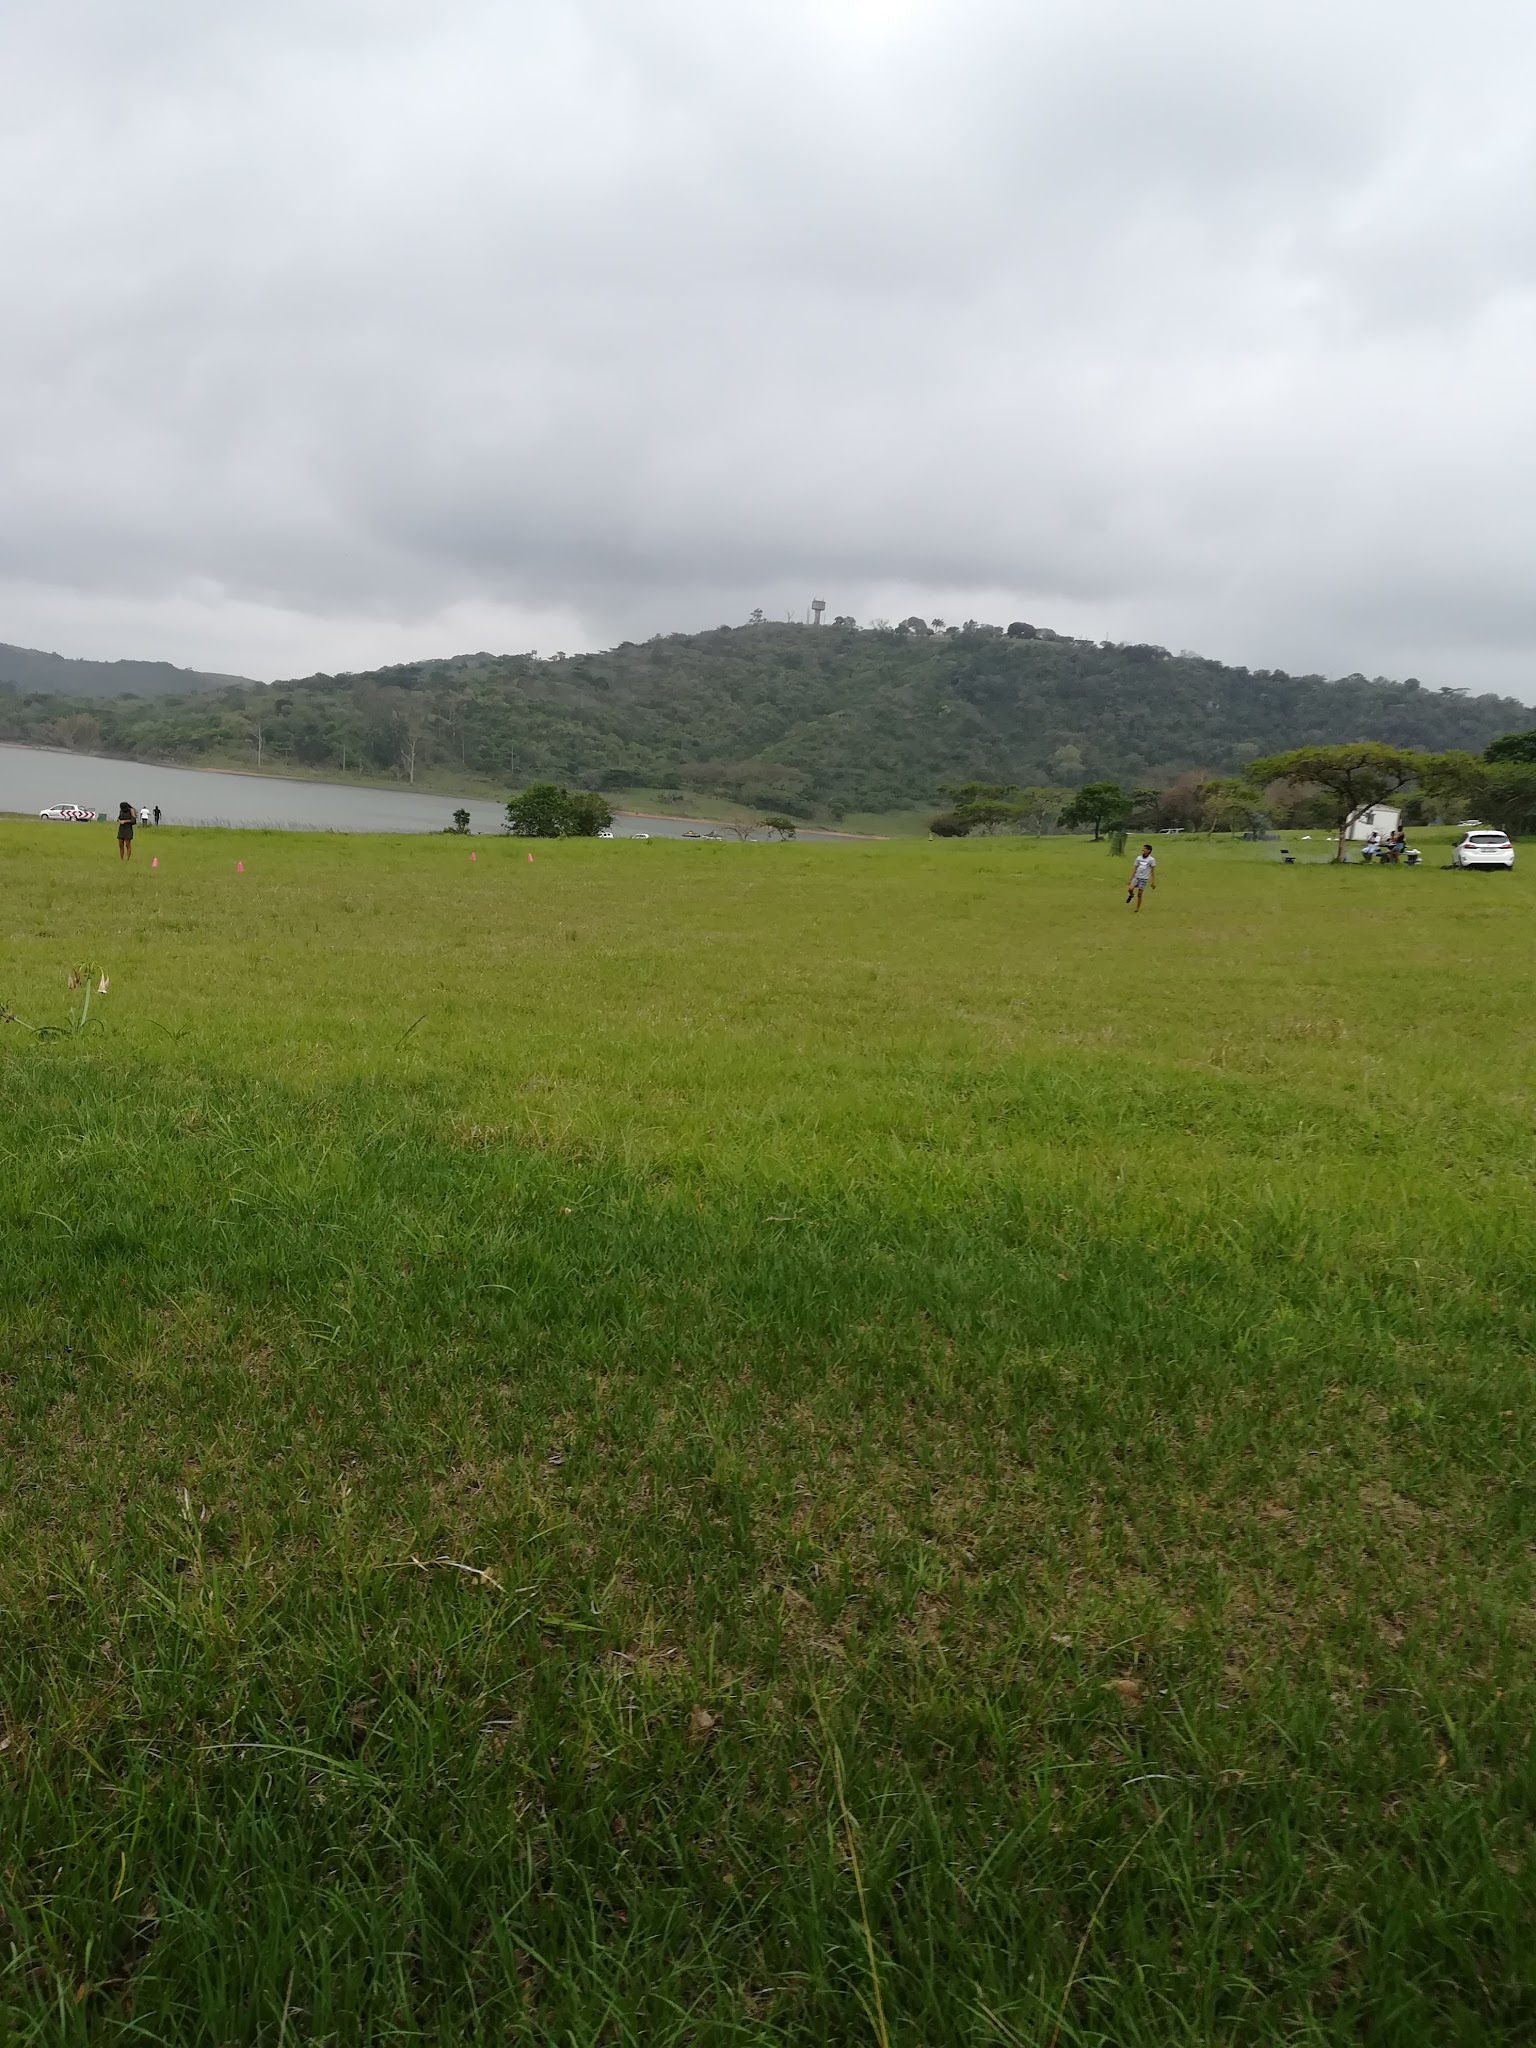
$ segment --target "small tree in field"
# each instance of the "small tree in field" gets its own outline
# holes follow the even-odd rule
[[[1528,834],[1536,824],[1536,759],[1526,760],[1513,753],[1495,754],[1492,747],[1482,761],[1460,751],[1432,757],[1420,779],[1420,788],[1428,805],[1442,816],[1461,814],[1516,834]]]
[[[1481,808],[1479,814],[1511,834],[1529,834],[1536,826],[1536,762],[1503,761],[1489,765],[1485,771],[1486,779],[1478,791]]]
[[[601,794],[594,792],[574,792],[568,794],[566,836],[595,837],[610,829],[614,818],[612,807]]]
[[[507,831],[514,836],[548,838],[564,837],[568,813],[568,792],[556,784],[545,782],[531,784],[506,804]]]
[[[1333,826],[1337,834],[1336,861],[1343,862],[1349,825],[1361,810],[1392,797],[1431,769],[1434,756],[1378,743],[1364,742],[1351,745],[1303,747],[1255,761],[1247,768],[1248,779],[1259,787],[1276,779],[1311,784],[1326,792],[1331,800]]]
[[[1094,840],[1099,840],[1105,828],[1128,821],[1134,801],[1121,786],[1112,782],[1093,782],[1075,791],[1059,815],[1058,824],[1067,830],[1091,826]]]
[[[514,836],[546,838],[598,836],[612,825],[613,813],[605,798],[594,792],[570,792],[562,786],[547,782],[532,784],[506,804],[507,831]]]
[[[1018,790],[1016,800],[1021,828],[1035,834],[1044,834],[1057,820],[1068,799],[1068,792],[1048,785],[1030,785]]]
[[[765,815],[759,822],[762,828],[783,842],[795,838],[797,829],[796,822],[790,817],[780,814]]]
[[[972,831],[988,834],[1007,828],[1017,829],[1021,821],[1021,809],[1016,803],[1005,801],[980,801],[959,807],[955,814],[965,822]]]
[[[1223,829],[1257,836],[1267,827],[1268,821],[1260,794],[1253,785],[1240,778],[1211,778],[1202,789],[1201,821],[1210,833]]]
[[[1212,772],[1202,767],[1184,771],[1160,793],[1157,808],[1157,824],[1161,827],[1182,830],[1198,828],[1206,823],[1206,794],[1214,778]]]
[[[1265,811],[1278,825],[1292,829],[1329,824],[1332,817],[1331,800],[1326,793],[1311,785],[1276,778],[1265,784],[1260,799]]]
[[[453,811],[453,830],[456,834],[463,835],[468,834],[471,820],[469,811],[462,807]]]

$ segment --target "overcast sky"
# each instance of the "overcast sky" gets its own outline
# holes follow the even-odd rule
[[[0,639],[88,656],[148,656],[267,677],[470,650],[571,649],[792,610],[1030,620],[1097,637],[1151,639],[1253,665],[1390,674],[1536,696],[1536,8],[1516,0],[868,0],[504,0],[6,0],[0,40]]]

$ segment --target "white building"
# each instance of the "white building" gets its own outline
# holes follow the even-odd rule
[[[1364,841],[1374,832],[1384,840],[1399,828],[1402,814],[1401,807],[1382,802],[1362,808],[1350,821],[1348,836],[1355,841]]]

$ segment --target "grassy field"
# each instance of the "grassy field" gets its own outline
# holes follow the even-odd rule
[[[70,970],[110,977],[78,1033],[0,1026],[0,2038],[8,2044],[900,2043],[1042,2048],[1507,2043],[1536,2038],[1532,1607],[1536,852],[1511,876],[1277,866],[1273,849],[1169,842],[1144,916],[1124,909],[1120,864],[1084,841],[802,846],[476,842],[147,832],[125,871],[104,832],[0,824],[0,1001],[33,1027],[80,1017]]]

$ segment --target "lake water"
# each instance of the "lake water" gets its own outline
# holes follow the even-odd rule
[[[292,780],[142,764],[69,752],[0,745],[0,811],[35,815],[45,807],[80,804],[115,819],[119,802],[161,807],[164,823],[361,832],[438,832],[450,826],[455,808],[467,808],[474,833],[498,834],[504,823],[504,807],[493,800]],[[615,836],[682,836],[687,829],[713,830],[708,821],[619,815],[613,826]]]

